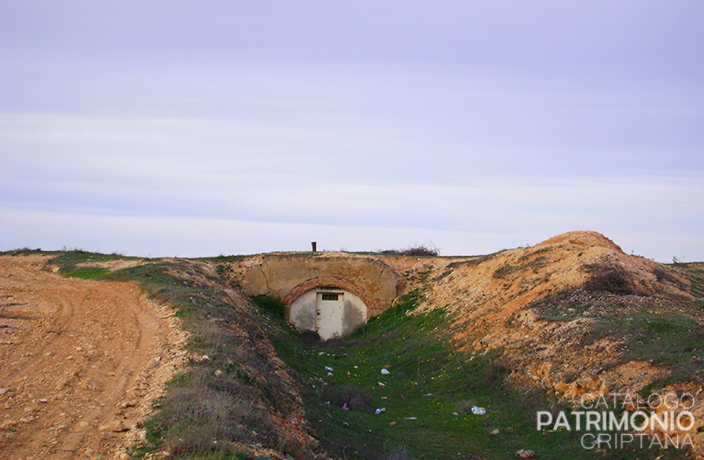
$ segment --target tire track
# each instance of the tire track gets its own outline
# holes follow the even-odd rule
[[[3,299],[12,299],[12,308],[3,308],[0,325],[6,316],[28,318],[23,320],[12,320],[14,329],[3,327],[0,343],[7,343],[0,348],[0,408],[5,410],[0,413],[0,459],[33,459],[111,458],[126,451],[127,445],[140,436],[134,426],[149,409],[151,401],[176,368],[183,354],[178,344],[183,342],[183,336],[163,307],[147,300],[136,284],[67,279],[43,270],[43,261],[35,256],[2,256],[0,260],[0,294]]]

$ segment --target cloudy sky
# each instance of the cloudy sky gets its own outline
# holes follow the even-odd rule
[[[704,261],[704,3],[700,1],[537,1],[291,0],[185,1],[2,0],[0,7],[0,250],[25,247],[49,249],[74,248],[147,256],[202,256],[310,249],[311,240],[321,249],[356,251],[434,244],[445,255],[482,254],[538,242],[570,230],[596,230],[611,238],[627,252],[665,261]]]

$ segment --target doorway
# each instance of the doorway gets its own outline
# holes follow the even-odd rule
[[[316,330],[323,341],[334,337],[339,336],[343,328],[344,305],[344,294],[341,292],[318,292],[316,302]]]

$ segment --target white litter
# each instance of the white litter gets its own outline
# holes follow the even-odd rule
[[[381,374],[386,375],[390,374],[390,371],[384,368],[382,369],[381,370]]]
[[[377,410],[376,408],[375,414],[377,415],[381,414],[381,413],[386,411],[386,408],[378,408]]]
[[[326,366],[325,365],[325,370],[331,372],[334,370],[332,367]]]
[[[474,405],[471,409],[472,413],[476,415],[485,415],[486,413],[486,409],[481,407],[475,406]]]

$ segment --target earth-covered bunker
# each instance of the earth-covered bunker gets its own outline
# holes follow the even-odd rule
[[[389,308],[402,289],[402,279],[393,269],[376,257],[339,253],[324,253],[273,253],[260,256],[246,267],[243,280],[245,293],[249,295],[272,295],[281,298],[287,307],[287,318],[299,331],[314,330],[324,340],[348,334],[371,317]]]

